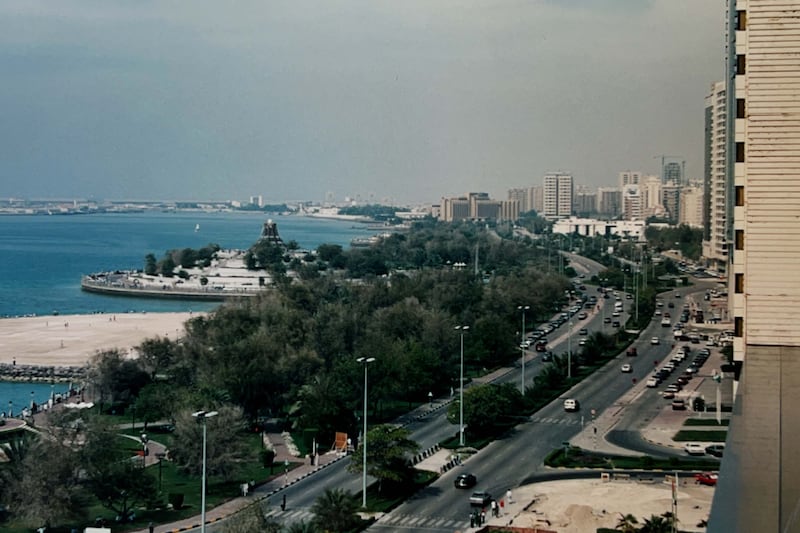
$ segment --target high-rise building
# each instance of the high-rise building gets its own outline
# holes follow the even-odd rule
[[[662,182],[666,184],[667,183],[672,182],[678,185],[683,185],[685,178],[685,171],[684,173],[685,162],[671,161],[664,160],[662,171]]]
[[[580,190],[575,193],[574,198],[573,212],[578,214],[580,216],[591,216],[597,213],[597,193],[584,190]]]
[[[597,210],[599,215],[608,218],[615,218],[619,216],[622,211],[622,196],[621,189],[617,188],[606,188],[600,187],[597,191]]]
[[[800,312],[800,275],[797,267],[800,250],[800,154],[800,75],[800,21],[798,0],[729,0],[727,86],[727,136],[728,204],[733,214],[729,256],[729,295],[733,324],[734,407],[707,530],[711,533],[792,532],[800,531],[800,415],[800,329],[796,323]]]
[[[573,203],[573,177],[569,174],[559,172],[557,173],[551,173],[544,176],[544,204],[543,217],[549,219],[557,219],[571,216]]]
[[[622,203],[623,219],[628,220],[642,220],[642,213],[643,199],[639,185],[629,184],[622,188]]]
[[[638,171],[629,171],[619,172],[619,185],[620,189],[624,189],[625,185],[640,185],[642,177],[642,173]]]
[[[687,186],[682,188],[680,192],[679,224],[684,224],[696,228],[702,228],[703,223],[704,192],[702,186]]]
[[[501,201],[491,199],[487,193],[469,193],[465,197],[443,198],[439,210],[439,216],[443,221],[450,222],[464,220],[502,220],[515,221],[519,219],[520,205],[517,200]]]
[[[508,201],[517,201],[519,204],[519,213],[534,211],[541,215],[543,208],[543,201],[542,186],[531,186],[533,187],[509,189],[508,194]]]
[[[660,217],[664,217],[664,210],[662,202],[662,184],[659,176],[649,176],[644,177],[640,187],[642,192],[643,200],[643,216],[648,217],[653,216]]]
[[[703,255],[709,264],[721,272],[725,272],[727,265],[727,237],[726,233],[727,223],[725,146],[726,140],[726,102],[725,83],[721,81],[712,84],[709,94],[705,97],[705,149],[704,182],[703,237]]]
[[[680,218],[680,195],[681,187],[672,182],[661,185],[661,202],[665,210],[665,214],[670,223],[677,224]]]
[[[544,207],[544,197],[543,186],[534,186],[530,188],[531,209],[535,211],[540,215],[543,213]]]

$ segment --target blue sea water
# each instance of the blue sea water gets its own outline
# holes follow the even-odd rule
[[[212,242],[224,248],[247,248],[259,238],[263,224],[269,218],[276,222],[283,241],[295,240],[303,249],[314,249],[322,243],[339,244],[346,248],[353,238],[368,236],[374,233],[364,225],[346,221],[294,216],[268,216],[259,213],[147,212],[131,214],[106,214],[59,216],[0,216],[0,317],[59,314],[118,313],[130,311],[173,312],[210,310],[219,304],[204,302],[161,300],[99,295],[80,291],[81,276],[95,272],[143,268],[145,256],[150,252],[160,259],[168,249],[199,248]],[[0,412],[8,410],[8,401],[21,408],[30,405],[32,391],[37,403],[47,400],[51,392],[50,385],[0,382]],[[58,393],[66,390],[67,384],[55,384]]]
[[[80,279],[84,274],[119,269],[143,269],[145,256],[150,252],[160,259],[168,249],[199,248],[212,242],[224,248],[247,248],[258,239],[264,222],[269,218],[277,223],[278,230],[284,241],[295,240],[301,248],[312,249],[323,243],[339,244],[346,248],[352,239],[373,234],[366,226],[346,221],[294,216],[267,216],[255,213],[148,212],[132,214],[111,214],[54,216],[0,216],[0,317],[54,314],[83,314],[96,312],[159,311],[183,311],[209,309],[216,304],[183,301],[153,300],[93,294],[80,291]]]

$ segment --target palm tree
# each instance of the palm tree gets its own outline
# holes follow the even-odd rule
[[[641,529],[639,529],[639,533],[672,533],[672,526],[671,521],[667,520],[664,516],[651,515],[651,517],[645,520]]]
[[[630,514],[622,515],[620,512],[620,518],[617,523],[615,529],[623,533],[636,533],[637,530],[636,525],[638,521],[634,515]]]
[[[327,489],[324,494],[316,500],[311,510],[314,515],[313,524],[319,532],[340,533],[345,533],[354,529],[360,525],[361,519],[357,513],[358,505],[353,495],[348,491],[340,489]]]

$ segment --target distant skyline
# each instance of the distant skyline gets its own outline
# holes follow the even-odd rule
[[[723,79],[725,0],[439,0],[341,0],[337,2],[150,2],[10,0],[0,3],[0,117],[0,197],[198,200],[243,200],[262,194],[265,204],[301,200],[323,201],[329,191],[338,202],[347,197],[414,204],[477,190],[504,199],[507,189],[540,185],[545,172],[562,170],[573,174],[576,185],[616,186],[620,170],[659,174],[662,154],[685,159],[688,178],[703,177],[703,105],[711,83]]]

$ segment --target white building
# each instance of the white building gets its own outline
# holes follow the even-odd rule
[[[610,221],[594,219],[570,217],[571,218],[561,219],[554,222],[552,232],[558,234],[576,234],[590,237],[597,236],[617,236],[623,238],[630,238],[637,241],[642,241],[646,240],[644,235],[645,231],[645,222],[641,220],[633,221],[624,220]]]
[[[543,214],[544,218],[552,220],[571,216],[572,212],[574,184],[573,183],[573,177],[569,174],[560,172],[544,175],[544,204]]]
[[[679,212],[679,224],[684,224],[696,228],[703,228],[704,191],[702,187],[698,186],[688,186],[681,188],[680,197],[681,206]]]
[[[705,174],[704,179],[705,207],[703,215],[703,255],[709,263],[722,273],[727,271],[727,233],[726,165],[725,161],[726,147],[726,100],[725,83],[721,81],[713,84],[705,100]]]
[[[622,194],[622,204],[623,218],[626,220],[642,220],[643,200],[639,185],[630,184],[623,187]]]
[[[642,173],[639,171],[629,171],[619,172],[619,188],[624,189],[626,185],[640,185],[642,178]]]

